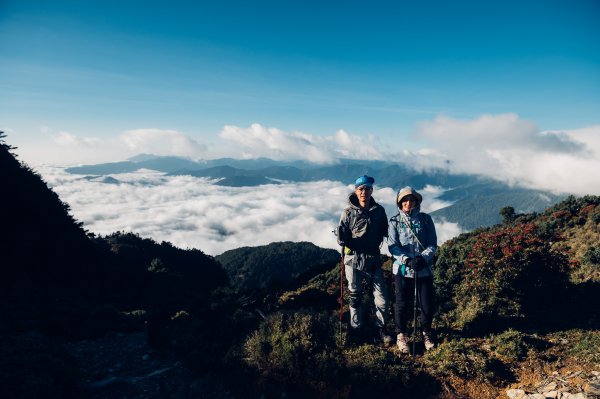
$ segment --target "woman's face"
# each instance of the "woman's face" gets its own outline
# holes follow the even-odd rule
[[[412,195],[409,195],[404,197],[401,201],[401,210],[406,213],[408,213],[414,209],[417,205],[417,201],[416,197]]]

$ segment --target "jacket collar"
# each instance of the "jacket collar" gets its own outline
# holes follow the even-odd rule
[[[403,212],[398,206],[398,210],[400,214],[405,215],[410,218],[413,219],[419,215],[420,211],[420,205],[418,205],[418,206],[414,208],[408,213]]]
[[[358,209],[362,209],[359,204],[358,198],[356,194],[352,193],[350,195],[348,200],[350,205],[351,206]],[[369,206],[366,209],[370,210],[374,208],[377,204],[377,203],[373,197],[371,197]]]

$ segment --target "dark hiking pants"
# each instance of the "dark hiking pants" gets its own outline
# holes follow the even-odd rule
[[[405,277],[398,273],[395,277],[395,308],[394,312],[396,328],[396,333],[407,333],[407,327],[408,321],[413,319],[414,300],[414,279]],[[434,310],[433,297],[433,278],[430,276],[417,279],[417,305],[419,309],[417,313],[421,329],[425,332],[430,332],[432,319]]]

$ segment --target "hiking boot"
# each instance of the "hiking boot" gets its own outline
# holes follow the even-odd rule
[[[409,353],[408,337],[404,334],[400,332],[397,336],[397,344],[398,350],[402,353]]]
[[[388,345],[392,343],[392,337],[386,333],[384,328],[380,328],[378,334],[379,342],[383,343],[384,345]]]
[[[434,340],[433,339],[431,333],[427,332],[423,332],[423,341],[426,352],[434,348],[435,346]]]

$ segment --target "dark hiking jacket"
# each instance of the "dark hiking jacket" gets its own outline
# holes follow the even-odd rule
[[[338,244],[346,246],[344,263],[348,266],[361,270],[375,266],[380,266],[381,262],[380,255],[380,248],[381,244],[388,233],[388,225],[387,216],[383,207],[380,206],[372,197],[368,209],[361,209],[356,194],[349,195],[348,205],[343,211],[340,219],[338,231],[346,232],[338,235]]]

